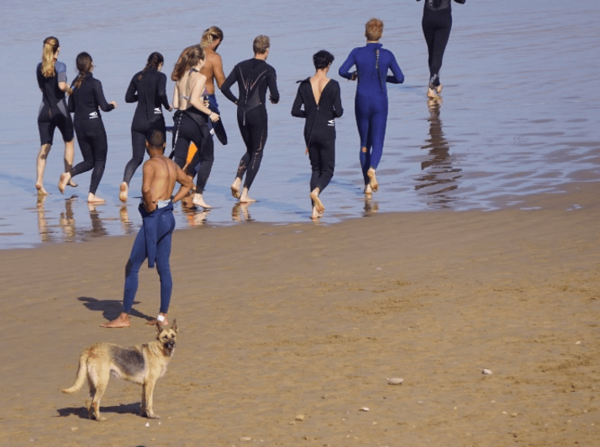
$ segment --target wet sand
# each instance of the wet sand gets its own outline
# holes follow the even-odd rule
[[[151,341],[155,330],[143,323],[158,310],[158,279],[155,271],[143,268],[132,328],[110,331],[98,325],[119,312],[125,261],[133,240],[131,236],[104,238],[77,244],[48,245],[32,250],[1,250],[3,273],[0,283],[3,318],[3,346],[0,352],[1,378],[0,445],[21,445],[135,445],[410,446],[594,445],[599,437],[600,411],[597,400],[600,379],[599,304],[600,266],[597,183],[570,184],[566,193],[528,197],[529,211],[518,210],[381,214],[328,226],[301,224],[274,226],[256,223],[226,228],[203,228],[175,233],[172,260],[175,287],[169,318],[176,318],[180,328],[178,348],[166,376],[157,383],[154,410],[162,416],[159,422],[138,417],[141,387],[112,379],[101,406],[107,422],[88,421],[83,404],[86,392],[66,396],[58,390],[73,383],[79,353],[92,342],[105,341],[128,345]],[[404,378],[403,385],[387,385],[392,376]],[[494,374],[481,374],[486,367]]]

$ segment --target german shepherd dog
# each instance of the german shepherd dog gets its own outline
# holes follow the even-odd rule
[[[84,350],[80,357],[75,383],[69,388],[61,390],[65,393],[72,393],[79,390],[87,379],[89,386],[89,397],[86,401],[86,405],[90,419],[101,421],[105,420],[100,414],[100,401],[106,390],[111,372],[119,378],[139,384],[143,386],[140,414],[153,419],[160,418],[153,411],[153,393],[157,380],[165,374],[175,348],[177,333],[177,325],[175,320],[170,328],[162,328],[160,324],[156,323],[157,335],[156,340],[146,344],[127,347],[109,343],[97,343]]]

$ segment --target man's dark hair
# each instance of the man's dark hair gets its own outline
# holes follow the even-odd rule
[[[157,129],[153,129],[148,132],[146,136],[146,140],[149,146],[155,149],[163,149],[165,142],[165,135],[161,130]]]
[[[313,55],[313,59],[314,65],[317,70],[326,68],[330,64],[334,61],[334,56],[326,50],[321,50]]]

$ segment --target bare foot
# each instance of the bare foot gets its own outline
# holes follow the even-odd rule
[[[437,94],[433,88],[429,87],[427,92],[427,96],[430,98],[436,98],[437,96]]]
[[[59,191],[64,194],[64,191],[71,178],[71,176],[69,172],[64,172],[60,177],[59,183],[58,186]]]
[[[367,184],[365,187],[364,194],[368,196],[371,196],[373,191],[370,184]]]
[[[157,321],[159,320],[155,318],[148,321],[147,322],[146,324],[155,326],[157,323],[161,325],[161,326],[165,326],[169,325],[168,318],[167,320],[167,315],[162,313],[159,313],[160,316],[161,314],[164,318],[163,321]]]
[[[248,196],[248,188],[246,187],[244,187],[243,191],[240,198],[240,203],[251,203],[256,202],[256,200]]]
[[[212,207],[204,202],[202,195],[202,194],[195,193],[192,203],[197,206],[201,207],[205,209],[211,209]]]
[[[319,212],[316,207],[317,206],[313,206],[312,210],[311,219],[313,220],[317,220],[322,217],[322,212]]]
[[[370,182],[369,184],[373,192],[375,192],[379,189],[377,180],[376,178],[375,169],[371,168],[370,168],[367,173],[368,179],[369,177]]]
[[[311,199],[314,203],[314,207],[319,214],[322,214],[325,210],[325,208],[321,200],[320,201],[319,192],[320,192],[319,188],[315,188],[310,194]]]
[[[36,183],[35,186],[37,190],[39,196],[40,195],[47,195],[49,194],[45,189],[42,183]]]
[[[128,195],[128,186],[126,182],[122,182],[120,186],[120,190],[119,197],[120,201],[125,202],[127,201]]]
[[[240,197],[240,189],[241,179],[237,178],[236,178],[231,186],[231,193],[234,198],[239,199]]]
[[[130,323],[129,316],[127,313],[122,312],[117,318],[109,322],[100,325],[101,327],[108,328],[119,328],[130,327]]]
[[[98,197],[92,193],[89,193],[88,196],[88,200],[87,198],[88,203],[93,204],[100,204],[105,203],[105,200]]]
[[[71,177],[68,183],[68,186],[73,187],[78,187],[78,184],[74,182],[72,178]]]
[[[439,84],[435,89],[438,94],[441,94],[443,86],[442,84]]]

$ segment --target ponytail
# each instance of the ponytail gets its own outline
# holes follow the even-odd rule
[[[148,58],[147,63],[141,74],[137,77],[138,81],[142,79],[143,74],[146,73],[147,70],[151,68],[155,68],[157,70],[160,65],[164,63],[164,59],[161,53],[157,52],[152,52]]]
[[[55,76],[55,61],[54,57],[60,45],[58,39],[52,36],[45,38],[43,47],[41,73],[45,77],[51,77]]]
[[[80,87],[87,73],[91,72],[93,65],[93,61],[91,55],[86,52],[82,52],[77,56],[76,61],[76,65],[79,72],[78,76],[73,83],[73,87],[78,88]]]

